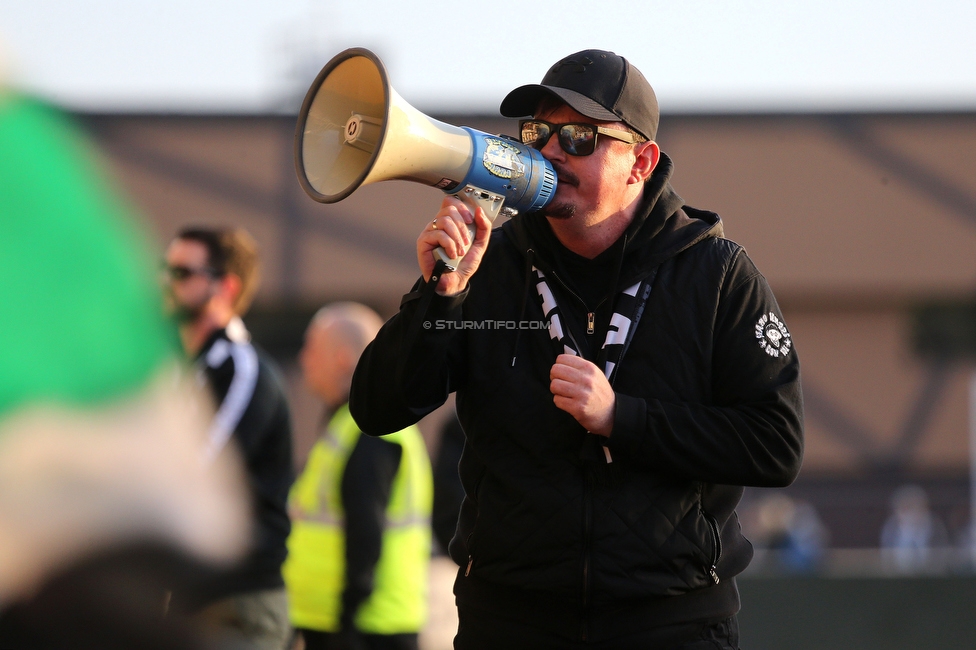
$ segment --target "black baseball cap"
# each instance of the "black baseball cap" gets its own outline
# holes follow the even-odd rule
[[[500,112],[505,117],[520,117],[533,114],[542,98],[547,95],[556,97],[586,117],[603,121],[621,121],[652,141],[656,136],[659,120],[659,109],[655,93],[640,71],[624,58],[612,52],[600,50],[585,50],[566,57],[552,66],[539,84],[524,85],[510,92],[501,103]]]

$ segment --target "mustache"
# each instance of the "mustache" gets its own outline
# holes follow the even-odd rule
[[[556,173],[558,183],[563,183],[574,186],[579,186],[579,179],[575,174],[559,165],[551,163]]]

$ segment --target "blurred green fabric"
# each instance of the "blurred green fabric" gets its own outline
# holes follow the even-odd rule
[[[0,418],[17,407],[30,403],[94,404],[139,390],[165,359],[176,358],[177,344],[175,329],[162,312],[154,260],[128,208],[103,177],[98,156],[80,130],[64,114],[41,102],[0,89]]]

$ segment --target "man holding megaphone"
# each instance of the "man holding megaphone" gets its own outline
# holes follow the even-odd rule
[[[461,566],[455,585],[460,621],[455,648],[738,648],[738,595],[734,579],[751,561],[752,547],[742,535],[734,510],[746,486],[786,486],[797,476],[802,454],[802,407],[797,356],[773,293],[742,247],[724,238],[720,216],[687,206],[671,187],[672,161],[655,144],[659,115],[654,91],[634,65],[612,52],[587,50],[557,61],[539,84],[518,87],[502,101],[505,117],[534,116],[520,123],[520,142],[538,151],[554,169],[559,182],[543,208],[524,211],[494,230],[483,206],[449,195],[416,241],[422,277],[361,358],[354,379],[349,407],[364,433],[380,435],[399,430],[440,406],[454,390],[466,441],[459,468],[466,495],[449,554]],[[448,272],[437,249],[458,262]]]

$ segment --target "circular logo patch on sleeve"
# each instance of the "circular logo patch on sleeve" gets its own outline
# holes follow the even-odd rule
[[[788,355],[792,346],[791,336],[784,323],[771,311],[760,318],[755,327],[755,334],[760,346],[766,353],[775,358]]]

